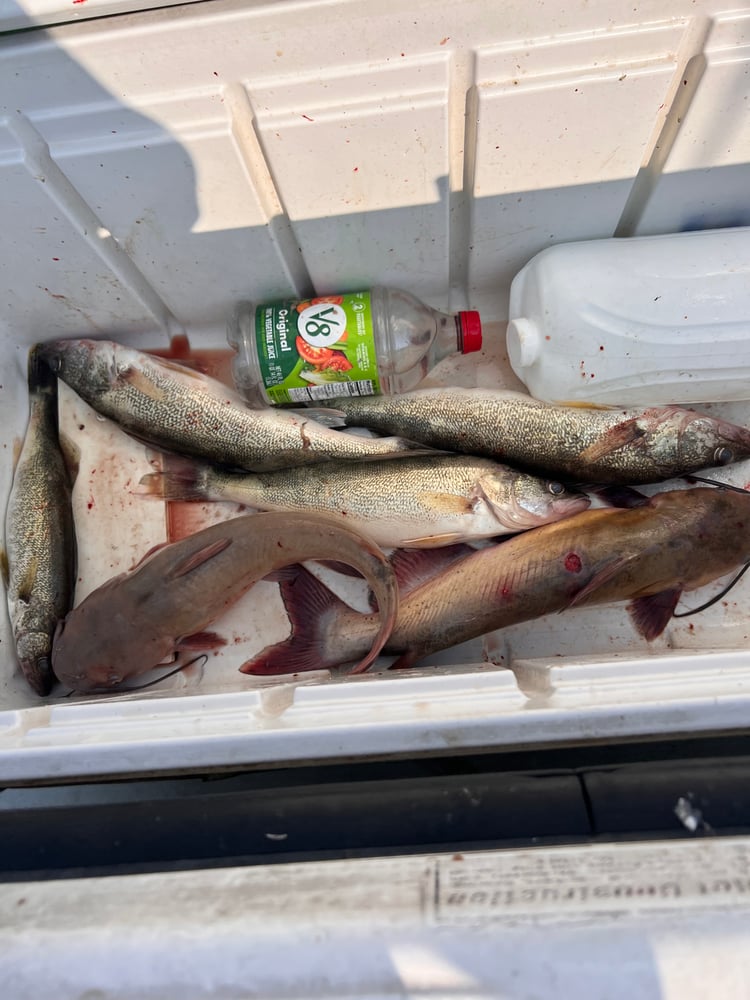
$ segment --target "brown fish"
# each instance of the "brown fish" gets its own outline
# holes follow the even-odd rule
[[[495,630],[571,607],[629,600],[628,609],[636,629],[649,641],[663,632],[683,591],[695,589],[727,573],[750,559],[750,495],[710,488],[663,492],[632,509],[606,508],[586,511],[560,522],[548,524],[462,558],[402,598],[396,625],[382,652],[399,657],[393,666],[405,667],[430,654]],[[242,668],[247,673],[269,674],[330,667],[355,661],[372,641],[376,622],[372,615],[361,615],[346,606],[302,569],[293,585],[282,583],[282,596],[291,618],[292,634],[285,642],[269,647]],[[420,553],[410,552],[409,559],[419,559]]]
[[[722,466],[750,457],[750,431],[720,419],[677,406],[634,408],[550,405],[518,392],[467,388],[420,389],[398,396],[337,399],[330,404],[347,415],[347,423],[398,434],[434,447],[480,455],[569,478],[577,482],[637,484],[655,482],[714,466]]]
[[[361,664],[371,663],[388,637],[398,609],[398,586],[386,557],[370,540],[320,514],[263,513],[235,518],[209,527],[182,540],[156,548],[131,570],[114,578],[93,592],[60,623],[52,651],[52,665],[55,675],[65,685],[79,692],[104,691],[150,670],[183,649],[213,648],[224,643],[216,634],[202,632],[257,581],[279,569],[304,560],[335,559],[355,568],[372,585],[379,608],[380,624],[374,628],[372,645]]]

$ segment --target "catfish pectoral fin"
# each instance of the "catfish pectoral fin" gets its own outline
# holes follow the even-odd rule
[[[195,650],[203,650],[220,648],[227,645],[227,639],[213,631],[202,631],[181,637],[175,644],[175,649],[182,651]]]
[[[633,557],[616,556],[604,564],[579,591],[575,593],[564,608],[560,608],[560,612],[568,608],[582,604],[600,588],[612,580]]]
[[[682,592],[680,588],[672,588],[656,594],[637,598],[630,603],[627,608],[634,625],[638,632],[648,641],[652,641],[662,634],[673,614]]]
[[[186,575],[204,564],[225,550],[232,542],[232,538],[226,537],[210,543],[193,553],[173,567],[165,576],[165,581],[173,580]]]

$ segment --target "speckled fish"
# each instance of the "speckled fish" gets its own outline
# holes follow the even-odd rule
[[[39,346],[39,352],[55,373],[95,410],[118,423],[128,433],[157,447],[252,471],[265,471],[333,459],[356,460],[377,456],[383,457],[414,450],[414,445],[397,438],[365,438],[336,431],[307,416],[271,408],[250,410],[239,395],[217,380],[182,366],[108,341],[60,340]]]
[[[52,652],[52,667],[58,680],[75,691],[104,691],[147,672],[184,649],[212,649],[225,643],[216,634],[202,631],[259,580],[279,569],[301,561],[333,558],[354,568],[371,584],[378,605],[380,624],[374,628],[371,648],[365,652],[363,666],[376,658],[392,627],[398,607],[398,586],[390,565],[378,547],[367,538],[321,514],[262,513],[234,518],[211,526],[174,543],[159,546],[131,570],[113,578],[86,597],[59,625]]]
[[[725,465],[750,457],[750,431],[725,421],[676,406],[634,409],[552,405],[517,392],[462,388],[423,389],[392,397],[369,397],[335,400],[330,404],[347,415],[347,423],[399,434],[438,448],[482,455],[582,482],[639,484],[659,481],[712,466]]]
[[[22,672],[35,692],[40,695],[48,694],[54,679],[50,660],[53,637],[58,620],[66,614],[72,605],[76,565],[76,544],[71,499],[71,478],[58,439],[58,407],[57,380],[32,350],[29,359],[30,416],[25,437],[16,467],[5,519],[6,593],[17,656]]]
[[[437,455],[360,463],[331,462],[312,467],[249,475],[186,459],[166,457],[164,471],[144,476],[140,483],[146,493],[169,499],[235,501],[258,509],[296,511],[317,510],[344,520],[350,527],[365,531],[376,543],[388,547],[429,547],[514,533],[575,514],[589,506],[589,499],[556,481],[542,479],[483,458],[452,455]]]
[[[665,628],[683,591],[693,590],[733,570],[750,559],[750,496],[716,489],[696,488],[660,493],[633,509],[608,508],[585,511],[564,521],[546,525],[461,558],[402,598],[396,624],[383,652],[398,657],[393,667],[407,667],[427,655],[501,628],[573,607],[629,600],[628,610],[638,633],[653,641]],[[266,649],[241,669],[249,673],[270,674],[330,667],[356,661],[372,640],[375,624],[371,615],[361,615],[344,604],[302,568],[293,583],[281,583],[282,596],[290,616],[292,634],[288,640]],[[430,558],[431,552],[411,552],[408,559]]]

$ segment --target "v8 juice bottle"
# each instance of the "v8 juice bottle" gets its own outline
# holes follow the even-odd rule
[[[452,354],[480,350],[482,341],[480,315],[472,310],[449,315],[431,308],[406,291],[376,286],[367,291],[318,297],[307,300],[286,300],[263,305],[240,304],[230,324],[229,341],[237,353],[232,370],[236,385],[251,406],[305,403],[341,397],[399,393],[413,389],[440,360]]]

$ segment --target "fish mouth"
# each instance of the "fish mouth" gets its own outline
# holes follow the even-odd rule
[[[564,498],[546,499],[533,505],[528,505],[516,498],[511,506],[501,511],[496,508],[495,513],[498,520],[506,529],[518,531],[530,529],[545,524],[564,519],[587,509],[591,502],[590,498],[583,496],[569,496]]]

